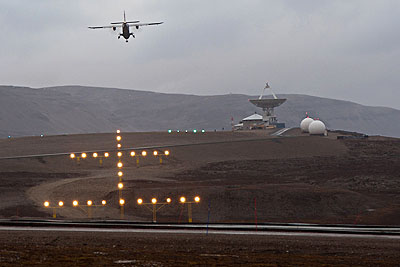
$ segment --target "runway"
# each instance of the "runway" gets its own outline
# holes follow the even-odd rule
[[[126,221],[91,221],[33,220],[0,220],[0,265],[5,266],[26,265],[45,266],[114,266],[125,263],[136,266],[264,266],[268,263],[272,266],[398,266],[400,239],[397,227],[332,226],[293,224],[271,224],[253,225],[231,224],[212,224],[208,226],[204,224],[177,224],[137,223]]]
[[[163,223],[161,224],[153,223],[141,223],[125,221],[75,221],[53,220],[0,220],[0,231],[20,231],[65,232],[91,232],[114,233],[141,233],[168,234],[219,235],[242,235],[275,236],[316,236],[321,237],[325,236],[334,237],[341,237],[345,238],[350,237],[377,238],[400,239],[400,227],[374,226],[327,225],[299,224],[262,224],[258,225],[244,224],[172,224]]]

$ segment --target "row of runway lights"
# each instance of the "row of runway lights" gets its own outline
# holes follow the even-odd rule
[[[200,130],[194,129],[192,130],[176,130],[177,134],[178,133],[182,132],[187,133],[191,132],[196,133],[200,132],[203,133],[207,132],[204,129]],[[168,133],[176,132],[174,130],[170,129],[169,128]],[[10,139],[13,137],[10,135],[9,134],[8,139]],[[44,137],[44,134],[40,134],[40,137]],[[119,133],[118,130],[117,133]]]
[[[158,151],[157,150],[153,151],[153,153],[154,156],[161,156],[159,155],[169,156],[170,154],[171,153],[167,150],[164,151],[164,154],[162,154]],[[83,159],[88,157],[87,153],[84,152],[80,154],[80,157],[83,158]],[[93,158],[96,158],[101,156],[99,153],[95,152],[92,155]],[[140,155],[144,157],[147,156],[147,150],[146,152],[145,150],[141,152]],[[136,152],[135,151],[131,151],[129,154],[133,157],[137,156]],[[71,159],[73,159],[77,157],[78,156],[74,153],[71,153],[70,156]],[[106,158],[110,156],[110,154],[109,152],[105,152],[103,156]],[[117,154],[118,157],[122,157],[123,155],[123,153],[119,151]]]
[[[176,133],[184,132],[185,133],[193,132],[194,133],[202,132],[200,133],[205,133],[205,130],[204,129],[200,130],[202,131],[195,129],[192,131],[186,130],[182,131],[184,130],[180,131],[182,130],[177,130],[176,129]],[[174,131],[170,129],[169,128],[168,133],[170,133],[175,132],[175,131]]]
[[[107,204],[106,200],[102,200],[101,205],[95,205],[93,201],[92,200],[88,200],[85,206],[104,206]],[[179,201],[181,204],[188,203],[186,197],[182,196],[183,197],[180,197]],[[138,205],[145,204],[150,204],[150,203],[145,203],[144,203],[142,198],[137,199],[137,201]],[[76,200],[75,199],[72,203],[73,206],[75,207],[79,206],[79,202]],[[198,196],[197,195],[194,199],[194,203],[199,203],[200,201],[200,197]],[[151,204],[155,204],[153,205],[157,204],[158,200],[156,198],[152,198],[151,201]],[[121,206],[125,205],[125,200],[120,198],[119,203]],[[51,207],[50,206],[50,202],[45,200],[44,205],[47,208]],[[59,207],[63,207],[64,206],[64,202],[63,201],[59,201],[58,204]],[[166,201],[166,203],[170,204],[172,202],[171,198],[167,198]]]
[[[205,130],[204,129],[200,130],[194,129],[192,130],[176,130],[177,133],[183,132],[186,133],[192,132],[195,133],[202,132],[200,133],[205,133]],[[176,132],[174,131],[170,129],[169,128],[168,133],[169,133]],[[10,139],[13,137],[10,135],[9,134],[8,139]],[[44,134],[40,134],[40,137],[44,137]],[[117,130],[117,133],[120,133],[120,131],[118,132]]]

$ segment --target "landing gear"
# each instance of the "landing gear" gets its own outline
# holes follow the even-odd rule
[[[118,38],[119,40],[121,36],[119,34]]]
[[[128,41],[128,39],[126,39],[126,44]]]

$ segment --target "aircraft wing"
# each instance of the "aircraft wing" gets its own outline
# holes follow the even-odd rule
[[[128,23],[131,28],[131,26],[134,27],[145,26],[156,25],[163,24],[163,22],[153,22],[151,23]]]
[[[119,28],[123,25],[109,25],[107,26],[90,26],[87,28],[92,29],[108,29]]]

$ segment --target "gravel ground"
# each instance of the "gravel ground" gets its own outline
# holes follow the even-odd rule
[[[0,232],[0,266],[24,266],[28,265],[39,266],[173,266],[321,266],[398,266],[400,259],[400,243],[397,239],[353,237],[317,237],[237,235],[163,234],[135,233],[111,233],[27,232]]]

